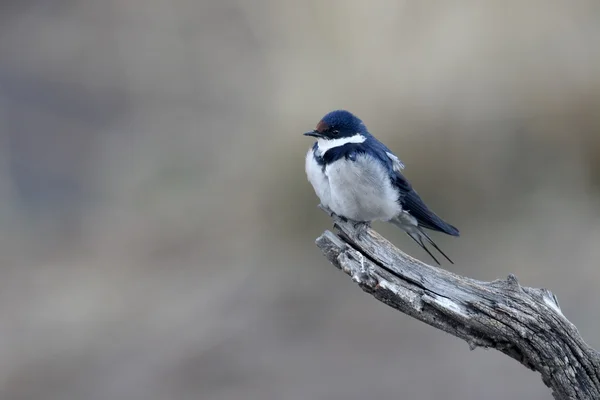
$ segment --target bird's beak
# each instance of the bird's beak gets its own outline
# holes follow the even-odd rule
[[[304,133],[305,136],[310,136],[318,138],[322,137],[322,136],[318,131],[314,130],[313,131],[309,131]]]

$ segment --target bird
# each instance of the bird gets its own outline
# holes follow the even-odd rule
[[[403,230],[411,238],[439,265],[440,263],[427,246],[429,244],[453,264],[452,260],[439,248],[425,229],[459,237],[459,229],[444,221],[427,206],[402,173],[405,167],[400,158],[371,134],[362,120],[347,110],[335,110],[326,114],[318,123],[315,129],[303,134],[317,139],[306,155],[305,170],[309,181],[324,208],[344,221],[353,221],[359,238],[367,231],[373,221],[383,221],[391,223]]]

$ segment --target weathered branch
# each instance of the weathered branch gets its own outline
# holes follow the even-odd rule
[[[556,399],[577,399],[600,400],[600,354],[585,343],[572,323],[568,321],[562,313],[556,297],[548,290],[521,286],[514,275],[509,275],[507,279],[485,282],[463,277],[443,269],[425,264],[403,253],[374,231],[370,230],[359,238],[352,223],[344,222],[334,216],[334,227],[338,234],[327,231],[316,240],[317,245],[334,265],[348,274],[365,291],[384,303],[419,320],[467,341],[471,349],[478,347],[493,348],[506,354],[530,369],[540,372],[544,383],[551,388]]]

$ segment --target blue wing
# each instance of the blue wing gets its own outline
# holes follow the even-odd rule
[[[401,171],[405,167],[397,156],[392,153],[387,147],[377,140],[377,145],[388,160],[386,164],[390,170],[393,182],[399,191],[400,195],[399,201],[405,211],[407,211],[418,221],[418,226],[432,230],[442,232],[454,236],[459,236],[459,232],[457,228],[444,221],[432,211],[427,206],[416,191],[412,187],[410,183],[404,176]]]
[[[417,221],[419,226],[428,229],[445,233],[452,236],[459,236],[459,229],[444,221],[432,211],[427,206],[420,197],[416,191],[413,189],[407,193],[401,201],[403,209],[409,212]]]

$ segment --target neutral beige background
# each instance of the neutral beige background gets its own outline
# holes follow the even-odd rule
[[[515,273],[524,284],[551,288],[558,296],[564,311],[590,344],[600,349],[600,185],[600,7],[597,1],[309,1],[24,0],[0,2],[0,399],[200,399],[205,400],[550,399],[539,377],[498,353],[478,349],[470,353],[467,344],[404,316],[365,295],[321,256],[312,241],[330,224],[304,176],[303,160],[311,141],[301,135],[333,108],[348,108],[356,114],[405,161],[407,176],[431,207],[462,230],[462,238],[434,237],[457,263],[447,268],[486,281]],[[375,226],[396,244],[424,261],[428,258],[394,227]]]

